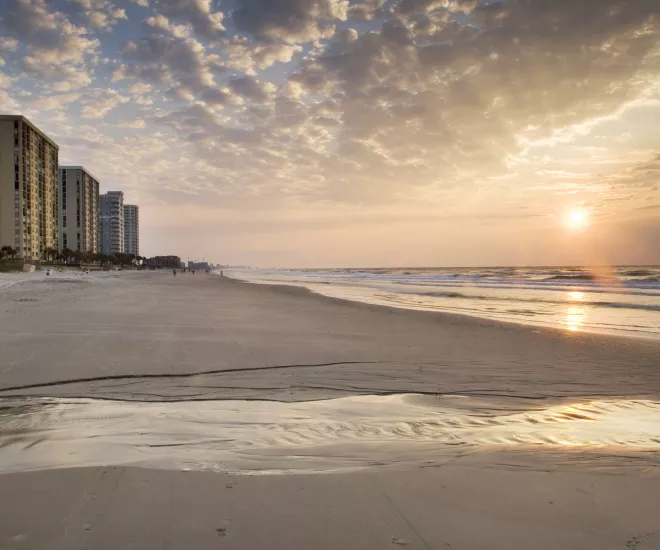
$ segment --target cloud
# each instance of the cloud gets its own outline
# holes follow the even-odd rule
[[[233,37],[223,42],[223,53],[226,58],[226,64],[227,68],[238,70],[250,75],[256,74],[257,69],[263,70],[272,66],[276,63],[287,63],[291,62],[295,55],[302,52],[303,48],[299,45],[295,45],[279,43],[269,43],[251,42],[244,38]]]
[[[313,41],[331,37],[334,33],[334,28],[330,23],[347,20],[349,4],[348,0],[282,0],[275,2],[268,0],[239,0],[239,5],[232,13],[232,20],[237,29],[241,32],[253,35],[260,39],[279,40],[290,44]]]
[[[107,0],[69,0],[82,7],[87,18],[92,26],[101,29],[109,29],[116,24],[122,19],[128,19],[125,10],[117,7]]]
[[[113,80],[119,80],[128,76],[145,80],[155,84],[164,84],[194,90],[209,87],[214,85],[212,70],[212,65],[207,58],[204,46],[193,38],[179,38],[160,36],[150,36],[139,40],[130,40],[125,43],[122,49],[122,55],[130,64],[122,65],[116,69],[113,75]]]
[[[141,119],[137,119],[137,120],[122,122],[117,124],[117,126],[124,128],[136,129],[140,129],[145,127],[146,126],[145,121]]]
[[[7,37],[0,37],[0,51],[13,52],[17,50],[19,42],[16,39]]]
[[[172,24],[166,16],[160,14],[155,16],[149,17],[144,21],[145,26],[152,31],[158,31],[167,33],[178,38],[185,38],[190,36],[192,29],[190,25],[180,25]]]
[[[385,3],[385,0],[363,0],[352,4],[351,4],[348,11],[348,15],[349,19],[359,21],[371,21],[376,15],[384,13],[382,9]]]
[[[247,76],[235,79],[229,81],[229,88],[236,94],[244,98],[257,102],[261,102],[266,101],[274,90],[274,86],[262,84],[252,78]]]
[[[129,92],[133,94],[143,94],[151,92],[153,90],[153,86],[151,84],[140,82],[132,84],[128,88]]]
[[[74,102],[80,97],[81,93],[65,93],[67,94],[62,94],[50,96],[43,96],[39,97],[33,101],[32,105],[44,110],[54,110],[61,109]]]
[[[12,97],[8,92],[0,88],[0,103],[3,107],[3,114],[18,114],[21,112],[20,105]]]
[[[76,73],[87,72],[87,62],[97,53],[99,46],[98,40],[87,37],[87,31],[84,27],[76,26],[62,13],[49,10],[44,0],[9,0],[6,10],[2,13],[0,25],[12,38],[3,42],[12,46],[17,41],[26,47],[25,55],[21,59],[21,67],[28,73],[52,80],[64,82],[70,89],[88,80],[80,77]]]
[[[104,118],[107,114],[118,106],[129,101],[127,97],[120,95],[116,90],[101,88],[96,88],[88,91],[84,94],[80,102],[80,116],[86,119],[99,119]]]
[[[635,210],[641,211],[660,210],[660,204],[653,204],[655,205],[650,205],[636,208]]]
[[[655,152],[645,161],[616,172],[602,179],[611,186],[615,188],[660,190],[660,152]]]
[[[221,12],[212,10],[212,4],[210,0],[154,0],[153,5],[155,9],[156,13],[163,15],[168,18],[180,20],[190,24],[196,34],[201,37],[212,40],[216,39],[224,35],[225,28],[223,24],[224,14]]]

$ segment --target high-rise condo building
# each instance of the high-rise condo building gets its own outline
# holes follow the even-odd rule
[[[100,196],[100,206],[101,250],[104,254],[117,254],[124,253],[124,211],[123,198],[124,196],[122,191],[110,191],[105,194]]]
[[[95,253],[99,252],[100,247],[99,228],[100,215],[99,192],[99,181],[82,166],[61,166],[59,170],[60,188],[60,249],[69,248],[69,249]]]
[[[128,254],[139,255],[139,207],[136,205],[124,205],[124,252]]]
[[[19,256],[26,260],[38,260],[44,258],[44,249],[59,249],[59,222],[58,145],[24,117],[20,115],[0,115],[0,246],[10,246],[17,249]]]

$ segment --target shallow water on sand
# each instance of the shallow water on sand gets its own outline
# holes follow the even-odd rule
[[[646,400],[620,400],[594,401],[525,412],[492,412],[496,409],[459,397],[437,399],[415,395],[349,397],[324,401],[289,403],[260,401],[134,402],[39,398],[0,401],[0,472],[98,465],[132,465],[171,469],[207,470],[238,473],[304,473],[360,469],[375,465],[408,464],[446,460],[458,454],[516,448],[539,450],[606,450],[615,453],[624,450],[660,450],[660,403]]]

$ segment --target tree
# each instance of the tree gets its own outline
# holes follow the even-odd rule
[[[0,248],[0,259],[4,259],[6,257],[10,255],[10,253],[11,247],[5,245]]]
[[[53,262],[58,253],[58,251],[54,248],[48,247],[44,249],[43,254],[44,258],[48,263]]]
[[[69,259],[71,259],[73,255],[74,254],[72,250],[67,247],[65,247],[62,251],[62,256],[65,263],[69,263]]]

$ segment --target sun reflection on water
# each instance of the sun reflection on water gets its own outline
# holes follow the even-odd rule
[[[580,331],[586,319],[586,312],[585,308],[581,307],[573,306],[569,306],[566,314],[564,319],[564,323],[569,331]]]
[[[585,300],[585,296],[584,292],[578,291],[570,291],[568,294],[569,298],[569,301],[576,302],[584,302]]]

